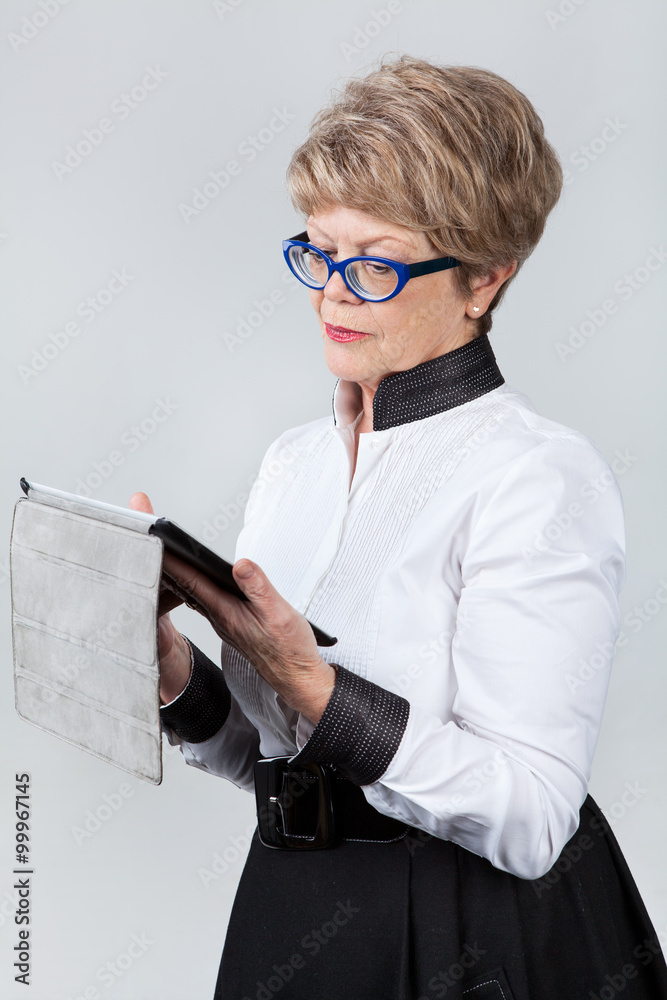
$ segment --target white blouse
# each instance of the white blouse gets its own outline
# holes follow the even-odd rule
[[[256,560],[282,595],[310,620],[338,638],[336,646],[319,649],[323,657],[408,700],[409,716],[397,749],[380,779],[362,786],[368,802],[380,812],[462,846],[521,878],[538,878],[549,870],[578,825],[600,726],[620,617],[617,598],[624,578],[624,526],[620,491],[607,463],[587,437],[537,414],[527,398],[504,384],[435,414],[359,435],[358,456],[353,475],[354,439],[361,408],[359,386],[339,379],[334,395],[334,415],[288,430],[269,448],[249,501],[235,556]],[[314,726],[287,707],[241,655],[223,642],[222,665],[233,703],[228,719],[215,735],[201,743],[185,743],[164,727],[171,742],[180,744],[186,761],[252,790],[252,768],[256,757],[294,754],[305,744]]]

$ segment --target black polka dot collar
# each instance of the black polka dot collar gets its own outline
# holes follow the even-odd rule
[[[483,335],[459,348],[409,369],[386,376],[379,384],[373,400],[373,431],[380,431],[425,418],[466,403],[502,385],[504,381],[487,335]]]

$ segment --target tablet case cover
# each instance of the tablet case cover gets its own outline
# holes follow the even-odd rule
[[[15,505],[10,552],[13,650],[16,710],[21,718],[149,782],[160,784],[162,776],[157,625],[163,542],[147,532],[149,525],[121,515],[54,498],[46,500],[20,499]]]

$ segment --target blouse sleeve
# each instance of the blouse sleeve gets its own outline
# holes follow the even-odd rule
[[[452,841],[490,860],[497,867],[529,880],[548,872],[577,828],[600,726],[620,617],[618,599],[624,576],[624,529],[621,496],[609,466],[589,441],[575,436],[545,439],[512,463],[472,527],[461,569],[462,584],[451,656],[457,684],[452,720],[447,721],[390,693],[367,681],[351,696],[345,676],[299,756],[308,758],[313,752],[341,766],[359,784],[373,807],[435,836]],[[370,773],[355,768],[360,743],[370,731],[375,731],[377,769]]]
[[[162,729],[171,745],[179,745],[186,763],[226,778],[245,790],[252,791],[254,787],[253,774],[254,763],[259,757],[259,735],[229,691],[221,669],[188,640],[192,653],[191,676],[185,688],[178,697],[160,709]]]

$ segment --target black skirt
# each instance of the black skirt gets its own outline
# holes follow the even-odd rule
[[[333,849],[303,853],[265,849],[255,835],[231,915],[214,1000],[491,1000],[667,1000],[667,969],[656,933],[616,840],[600,810],[589,795],[581,809],[580,826],[549,873],[538,880],[524,880],[495,868],[486,860],[454,844],[411,830],[403,840],[389,844],[344,843]]]

